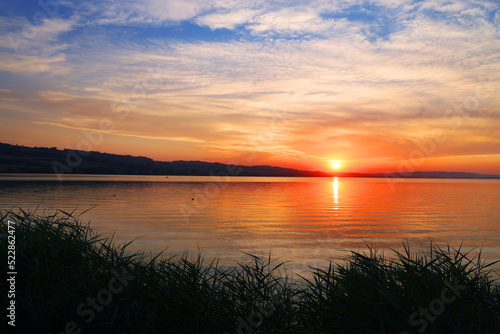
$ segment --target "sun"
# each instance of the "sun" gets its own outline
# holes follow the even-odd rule
[[[333,163],[331,164],[334,169],[338,169],[342,166],[341,165],[338,161],[333,161],[335,162],[331,162]]]

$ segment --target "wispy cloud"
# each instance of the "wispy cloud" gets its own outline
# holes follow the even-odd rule
[[[71,65],[66,62],[67,59],[65,51],[69,48],[68,44],[60,39],[61,34],[65,33],[72,30],[76,24],[75,19],[42,19],[36,24],[25,19],[14,18],[0,18],[0,24],[5,23],[8,28],[3,30],[0,36],[0,69],[17,73],[38,73],[43,72],[52,75],[67,74],[71,72]]]
[[[184,142],[206,153],[210,159],[226,159],[259,149],[261,162],[311,159],[319,163],[333,155],[345,159],[388,159],[407,154],[415,145],[415,140],[428,138],[438,128],[449,135],[435,156],[471,154],[475,151],[493,155],[500,142],[493,125],[498,121],[500,101],[497,73],[500,67],[499,5],[493,1],[373,1],[314,1],[306,3],[297,1],[146,1],[71,3],[67,15],[46,19],[31,27],[36,34],[23,36],[26,21],[19,17],[0,17],[0,70],[10,73],[21,82],[30,77],[43,77],[45,86],[28,92],[8,81],[2,82],[2,108],[35,115],[27,121],[78,131],[94,127],[102,117],[114,117],[111,106],[118,102],[134,104],[128,118],[118,121],[114,134],[123,137],[165,140],[166,150],[173,149],[172,142]],[[457,129],[443,121],[443,114],[479,92],[485,95]],[[278,110],[287,110],[287,120],[279,129],[269,130]],[[255,138],[267,132],[269,140],[255,147]],[[12,36],[20,36],[16,50],[12,49]]]

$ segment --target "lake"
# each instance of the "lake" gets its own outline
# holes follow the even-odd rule
[[[370,178],[211,177],[195,176],[133,176],[93,175],[66,175],[61,183],[54,175],[4,174],[0,176],[0,209],[4,210],[18,207],[43,213],[59,209],[78,213],[92,209],[79,217],[100,233],[115,233],[115,242],[135,240],[130,249],[156,253],[166,249],[166,254],[197,254],[198,248],[205,258],[219,257],[224,265],[250,259],[245,253],[268,256],[288,262],[289,272],[300,272],[310,266],[324,266],[330,259],[337,260],[346,258],[351,250],[364,250],[366,243],[389,254],[391,249],[402,249],[402,243],[407,242],[413,247],[428,247],[430,240],[441,245],[459,246],[463,242],[465,249],[479,246],[490,261],[500,260],[500,180],[406,179],[390,183],[384,179]]]

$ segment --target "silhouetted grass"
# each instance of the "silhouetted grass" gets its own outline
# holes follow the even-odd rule
[[[271,259],[249,255],[249,261],[228,269],[223,267],[215,260],[207,262],[200,256],[195,258],[158,256],[151,258],[142,253],[129,253],[126,249],[129,244],[115,245],[110,237],[99,236],[70,213],[62,212],[41,216],[19,210],[0,212],[0,235],[2,247],[1,268],[7,268],[7,220],[15,221],[17,279],[16,284],[17,317],[16,333],[57,333],[61,332],[106,333],[398,333],[500,333],[500,288],[494,281],[490,269],[492,264],[485,264],[480,254],[473,256],[461,249],[441,248],[431,244],[429,251],[414,253],[405,245],[405,251],[389,258],[369,247],[367,253],[353,252],[352,257],[341,264],[331,264],[329,268],[313,268],[311,275],[294,283],[284,277],[283,263],[276,263]],[[7,305],[7,283],[1,280],[1,305]],[[3,327],[8,328],[4,315]]]

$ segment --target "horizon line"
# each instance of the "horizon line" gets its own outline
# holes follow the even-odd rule
[[[230,165],[245,167],[265,167],[286,169],[303,172],[320,173],[327,174],[329,175],[320,177],[357,177],[355,176],[349,176],[344,174],[353,174],[362,177],[372,177],[379,178],[383,177],[390,178],[411,178],[412,175],[418,173],[431,173],[462,174],[468,174],[480,176],[495,177],[500,178],[500,174],[485,174],[472,172],[462,171],[457,172],[429,170],[424,171],[402,172],[389,171],[383,172],[357,172],[345,171],[327,172],[319,170],[307,170],[288,167],[269,165],[253,165],[231,164],[220,162],[212,162],[200,160],[181,160],[161,161],[145,156],[136,156],[128,154],[121,154],[96,151],[90,151],[67,148],[60,149],[56,146],[50,147],[40,146],[27,146],[20,144],[13,144],[0,142],[0,144],[35,149],[54,149],[60,151],[69,151],[93,153],[132,157],[133,158],[144,158],[149,159],[155,162],[167,163],[178,162],[198,162],[212,164]],[[466,177],[455,177],[433,177],[436,178],[467,178]],[[96,174],[80,174],[76,173],[72,175],[98,175]],[[123,174],[127,176],[132,174]],[[139,176],[144,174],[135,174]],[[101,174],[105,176],[109,174]],[[3,174],[10,174],[8,173],[0,173]]]

